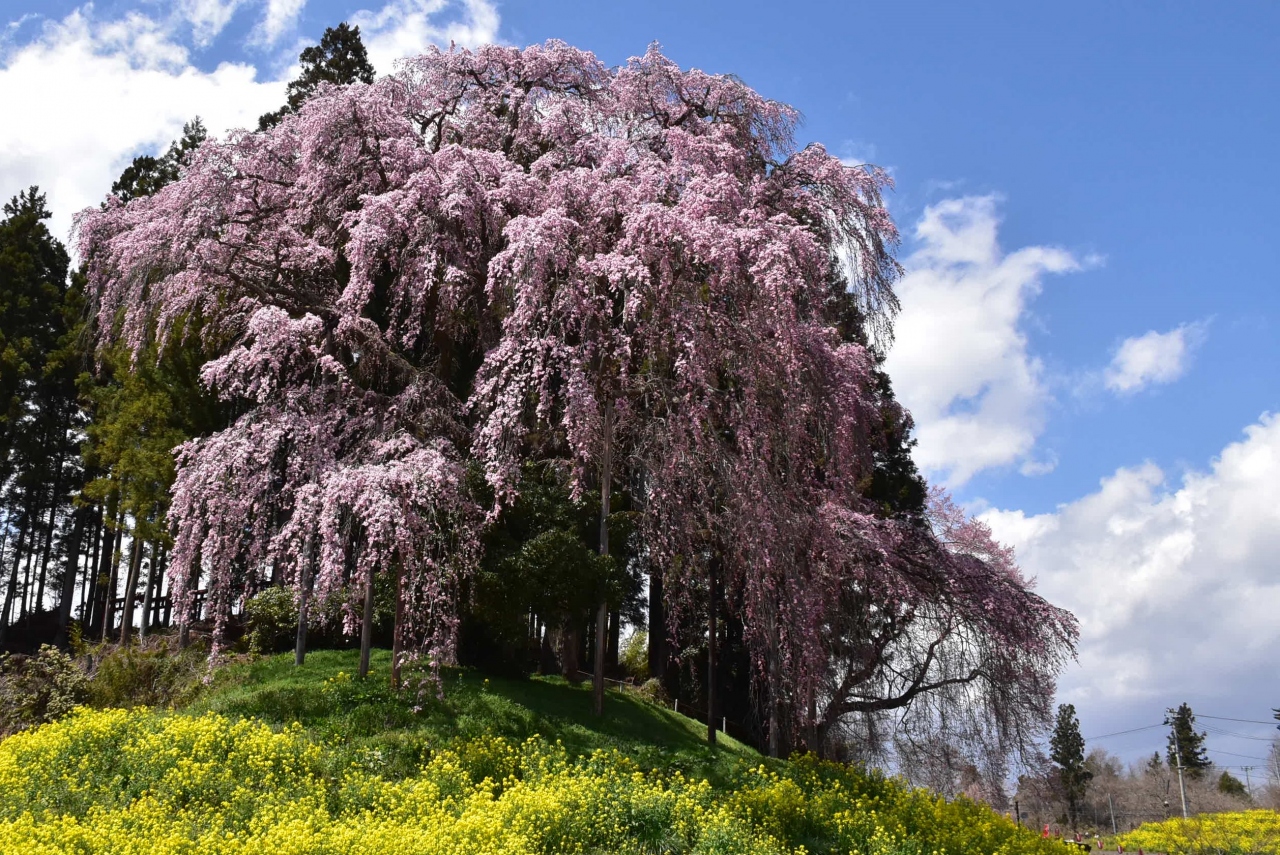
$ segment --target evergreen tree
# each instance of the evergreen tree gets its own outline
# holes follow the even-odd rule
[[[1067,802],[1069,823],[1075,829],[1080,807],[1085,798],[1088,782],[1094,777],[1085,764],[1085,742],[1081,734],[1074,706],[1070,704],[1061,704],[1058,708],[1056,723],[1050,741],[1050,758],[1057,767],[1063,793]]]
[[[207,131],[200,118],[196,118],[184,125],[182,137],[172,142],[166,154],[160,157],[145,155],[136,157],[112,185],[111,192],[127,203],[133,199],[152,195],[164,186],[178,179],[180,168],[187,163],[191,154],[207,137]]]
[[[87,468],[86,499],[115,511],[104,520],[109,532],[119,527],[121,535],[128,534],[128,561],[118,579],[105,566],[100,569],[96,630],[106,639],[117,619],[132,622],[133,597],[141,583],[145,595],[159,591],[162,583],[155,572],[160,550],[168,547],[167,507],[175,469],[173,449],[203,430],[212,429],[218,411],[198,380],[198,319],[189,319],[185,335],[175,333],[165,344],[150,342],[146,360],[134,360],[122,349],[102,354],[97,373],[80,377],[80,393],[92,417],[87,429],[84,457]],[[154,194],[177,179],[194,151],[208,136],[199,116],[184,125],[182,137],[172,142],[163,157],[137,157],[112,185],[112,192],[125,202]],[[123,581],[126,599],[123,615],[113,613],[110,608]],[[149,579],[141,578],[142,558],[149,549]]]
[[[287,103],[278,110],[262,115],[259,120],[259,130],[264,130],[278,124],[285,115],[295,112],[315,91],[322,82],[340,86],[360,82],[368,84],[374,82],[375,72],[368,59],[366,50],[360,37],[359,26],[353,27],[344,22],[326,29],[319,44],[304,49],[299,57],[301,71],[298,77],[287,85]]]
[[[1217,788],[1221,793],[1245,799],[1249,799],[1249,795],[1243,782],[1224,770],[1219,777],[1217,784]]]
[[[53,237],[44,221],[51,217],[44,195],[34,185],[4,205],[5,218],[0,224],[0,485],[12,472],[11,456],[15,440],[32,414],[33,397],[43,374],[48,355],[55,350],[60,334],[61,306],[67,286],[69,259],[64,246]]]
[[[0,617],[0,641],[4,641],[10,624],[44,610],[46,595],[55,591],[50,574],[51,561],[62,549],[76,474],[79,417],[74,388],[81,292],[68,279],[69,258],[64,246],[51,235],[44,221],[51,216],[44,196],[33,186],[4,205],[5,220],[0,221],[0,499],[6,508],[5,527],[0,542],[5,572]]]
[[[1204,746],[1206,736],[1205,732],[1195,733],[1195,716],[1188,704],[1184,703],[1167,715],[1164,723],[1170,727],[1166,757],[1168,764],[1172,767],[1179,766],[1179,751],[1181,767],[1192,777],[1199,778],[1212,765]]]

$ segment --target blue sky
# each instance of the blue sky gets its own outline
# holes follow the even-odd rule
[[[802,110],[801,142],[819,141],[841,156],[888,167],[898,183],[889,203],[903,233],[904,309],[889,366],[901,396],[918,417],[921,462],[1010,542],[1047,597],[1078,612],[1084,629],[1080,661],[1063,676],[1062,697],[1077,704],[1087,736],[1157,722],[1164,707],[1186,700],[1203,713],[1262,721],[1280,701],[1275,660],[1280,608],[1280,423],[1265,415],[1279,409],[1280,223],[1275,207],[1280,183],[1280,8],[1273,4],[1004,3],[488,2],[481,0],[203,0],[84,3],[6,0],[0,21],[0,99],[0,157],[0,195],[36,182],[49,189],[61,229],[74,209],[96,202],[132,154],[162,149],[184,120],[199,112],[216,132],[247,123],[280,102],[299,50],[341,19],[360,21],[379,72],[431,41],[532,43],[558,37],[618,64],[656,39],[680,65],[736,74],[761,92]],[[1155,749],[1162,737],[1155,731],[1104,745],[1132,756]],[[1234,743],[1220,734],[1209,741],[1227,752],[1261,756],[1258,741]]]

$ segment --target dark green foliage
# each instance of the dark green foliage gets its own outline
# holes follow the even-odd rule
[[[1228,795],[1245,799],[1249,799],[1249,795],[1243,782],[1233,776],[1227,771],[1224,770],[1219,777],[1217,784],[1217,789],[1221,792]]]
[[[34,185],[4,205],[5,218],[0,224],[0,484],[13,470],[15,445],[23,434],[31,435],[27,426],[40,415],[37,401],[51,354],[57,351],[66,332],[63,311],[68,285],[69,258],[64,246],[52,236],[45,222],[51,217],[44,195]]]
[[[599,496],[589,493],[576,500],[570,495],[567,474],[552,461],[525,465],[518,499],[503,510],[485,537],[485,551],[479,570],[473,577],[463,614],[461,661],[501,672],[528,673],[537,663],[529,626],[530,613],[554,633],[583,635],[603,592],[611,611],[620,611],[633,622],[640,622],[640,579],[633,565],[633,514],[627,511],[625,495],[615,493],[614,512],[610,516],[611,555],[605,558],[598,554]]]
[[[304,49],[299,57],[301,71],[298,77],[287,85],[287,104],[278,110],[259,117],[259,130],[264,130],[279,123],[285,115],[295,112],[315,91],[320,84],[344,85],[360,82],[368,84],[374,82],[375,72],[368,59],[367,52],[360,37],[359,27],[352,27],[344,22],[326,29],[319,44]]]
[[[136,533],[145,540],[167,539],[166,513],[175,472],[174,447],[214,427],[221,417],[220,407],[199,382],[199,368],[203,359],[194,344],[174,343],[157,360],[155,344],[135,362],[121,348],[104,355],[98,378],[82,377],[81,386],[93,418],[86,431],[85,462],[98,476],[85,486],[85,496],[95,501],[105,501],[115,493],[123,511],[136,520]]]
[[[207,137],[207,131],[199,117],[184,125],[182,138],[171,143],[167,153],[160,157],[145,155],[135,157],[132,162],[112,185],[111,192],[126,203],[134,199],[152,195],[179,177],[181,167],[186,164],[190,155]]]
[[[1195,716],[1188,704],[1184,703],[1167,715],[1164,723],[1170,727],[1166,756],[1168,764],[1172,767],[1177,767],[1179,750],[1181,757],[1181,766],[1191,777],[1198,778],[1212,765],[1204,745],[1206,736],[1204,732],[1197,733],[1194,728]]]
[[[71,657],[54,647],[45,644],[34,656],[0,654],[0,737],[59,718],[88,698],[87,679]]]
[[[1063,704],[1058,707],[1056,723],[1050,741],[1050,758],[1057,767],[1060,781],[1068,806],[1068,819],[1071,826],[1075,829],[1080,808],[1085,796],[1088,783],[1094,775],[1085,764],[1085,742],[1080,732],[1078,719],[1073,705]]]
[[[245,608],[246,629],[243,648],[252,654],[267,655],[293,649],[296,641],[298,610],[294,592],[290,588],[275,586],[262,590],[248,601]],[[347,648],[358,642],[358,635],[344,634],[344,617],[347,610],[358,612],[362,605],[362,592],[348,588],[320,603],[312,602],[308,622],[308,649]],[[374,575],[374,604],[373,637],[375,643],[389,646],[392,640],[395,606],[394,578],[388,573]]]
[[[0,581],[0,642],[32,651],[39,640],[51,640],[54,623],[41,614],[46,594],[56,589],[59,562],[72,521],[69,505],[72,493],[81,478],[76,467],[82,420],[76,400],[74,379],[79,369],[82,302],[79,278],[69,278],[69,254],[44,223],[51,215],[44,196],[33,186],[6,203],[0,227],[0,504],[4,505],[9,548]],[[10,638],[9,624],[23,622],[23,629],[17,642]],[[29,560],[32,573],[18,573],[19,562]]]
[[[245,604],[246,628],[245,642],[250,653],[267,654],[282,652],[291,648],[294,642],[298,619],[298,607],[292,590],[282,587],[270,587],[256,595]]]

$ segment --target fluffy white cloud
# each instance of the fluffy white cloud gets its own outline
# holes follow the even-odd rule
[[[268,46],[274,45],[295,27],[298,17],[306,4],[307,0],[267,0],[266,7],[262,21],[254,36],[256,42]]]
[[[380,75],[393,71],[397,59],[422,53],[430,44],[446,46],[452,42],[460,46],[471,48],[496,41],[500,15],[490,0],[391,0],[378,11],[362,10],[349,17],[350,22],[359,27],[372,64]],[[457,17],[447,17],[454,10],[461,14]]]
[[[928,207],[913,232],[920,248],[904,261],[907,272],[898,289],[903,308],[886,365],[899,399],[913,412],[919,443],[915,458],[924,471],[955,486],[987,467],[1020,464],[1027,475],[1052,469],[1051,459],[1032,459],[1035,442],[1043,427],[1047,396],[1041,363],[1029,353],[1023,327],[1026,305],[1040,291],[1042,275],[1079,270],[1082,264],[1066,250],[1036,245],[1005,254],[998,244],[997,198],[986,196],[953,199]]]
[[[1165,333],[1149,331],[1143,335],[1129,338],[1122,342],[1104,373],[1104,381],[1107,388],[1121,394],[1131,394],[1152,385],[1172,382],[1182,376],[1189,364],[1190,353],[1203,334],[1203,324],[1185,324]]]
[[[240,6],[245,4],[246,0],[181,0],[176,5],[176,13],[191,25],[193,36],[198,45],[206,45],[226,27]]]
[[[1089,712],[1092,721],[1133,722],[1134,710],[1157,721],[1161,709],[1187,700],[1201,713],[1258,718],[1277,700],[1260,692],[1259,676],[1275,672],[1275,652],[1280,642],[1280,574],[1276,573],[1275,556],[1280,553],[1280,416],[1266,415],[1245,430],[1244,438],[1227,446],[1205,471],[1188,472],[1177,485],[1168,485],[1163,472],[1153,464],[1121,469],[1103,480],[1097,491],[1041,516],[997,509],[983,515],[999,539],[1015,547],[1022,568],[1038,579],[1040,592],[1056,604],[1071,609],[1081,621],[1080,663],[1064,675],[1061,695]]]
[[[135,154],[161,151],[198,112],[212,133],[255,124],[257,116],[275,106],[282,97],[282,84],[260,82],[252,66],[228,62],[207,73],[191,65],[187,50],[163,24],[135,12],[119,20],[96,21],[88,9],[75,11],[59,22],[47,22],[35,40],[8,51],[0,65],[0,91],[4,91],[9,121],[0,124],[0,193],[6,197],[33,183],[48,192],[56,233],[66,237],[73,213],[101,200],[123,168]]]
[[[192,63],[190,39],[201,45],[217,35],[242,5],[262,5],[264,18],[253,38],[267,45],[289,33],[306,0],[182,0],[167,17],[151,17],[135,11],[113,18],[100,18],[89,4],[61,19],[45,21],[31,38],[32,22],[11,22],[0,40],[0,92],[4,92],[7,121],[0,123],[0,195],[4,199],[34,183],[48,193],[55,233],[66,238],[75,212],[99,202],[126,164],[137,154],[162,152],[180,133],[183,124],[198,114],[215,136],[237,127],[254,127],[258,116],[280,105],[284,97],[284,80],[263,80],[253,64],[226,62],[207,72]],[[393,0],[376,13],[361,12],[351,18],[360,25],[374,65],[382,74],[392,70],[394,59],[423,50],[428,43],[473,45],[495,39],[499,21],[495,8],[486,0],[465,0],[459,5],[442,0]],[[297,71],[277,62],[273,66],[289,77]]]

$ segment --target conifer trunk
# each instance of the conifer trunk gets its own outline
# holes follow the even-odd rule
[[[47,577],[48,566],[51,556],[52,541],[54,537],[59,496],[63,479],[63,461],[59,459],[52,492],[50,496],[50,505],[48,523],[48,534],[43,549],[39,571],[37,593],[32,606],[32,611],[43,611],[44,595]]]
[[[86,636],[91,626],[93,603],[97,582],[96,577],[98,570],[102,536],[104,525],[104,510],[101,504],[93,507],[91,520],[92,532],[89,538],[86,558],[85,579],[80,591],[80,619]]]
[[[141,564],[144,547],[138,535],[136,520],[135,530],[131,539],[131,549],[128,573],[126,579],[120,639],[122,645],[127,644],[131,635],[134,612],[134,601],[141,568]]]
[[[659,567],[655,567],[650,574],[649,586],[648,643],[648,664],[650,677],[665,683],[666,657],[666,624],[664,600],[664,585],[663,570]]]
[[[118,586],[118,576],[123,534],[124,512],[120,511],[116,517],[116,524],[111,552],[109,574],[103,600],[101,641],[105,643],[114,628],[114,603],[115,593]]]
[[[139,623],[139,638],[141,639],[147,636],[150,629],[158,572],[160,549],[159,543],[154,540],[150,544],[149,554],[150,558],[144,592],[142,612]]]
[[[67,630],[70,620],[81,555],[81,545],[87,516],[90,508],[83,507],[76,510],[73,515],[73,525],[59,598],[57,631],[54,644],[60,647],[65,645],[67,640]]]
[[[3,609],[0,613],[0,642],[3,642],[7,633],[12,606],[17,592],[18,574],[29,525],[29,515],[24,514],[19,531],[19,537],[15,546],[12,569],[7,587]]]
[[[603,432],[603,444],[601,466],[601,510],[599,536],[599,552],[602,557],[609,556],[609,533],[608,520],[610,509],[612,478],[613,424],[613,405],[611,401],[605,405]],[[608,621],[608,608],[607,599],[602,585],[596,617],[596,645],[593,681],[594,711],[597,716],[604,716],[604,669],[607,647]]]

